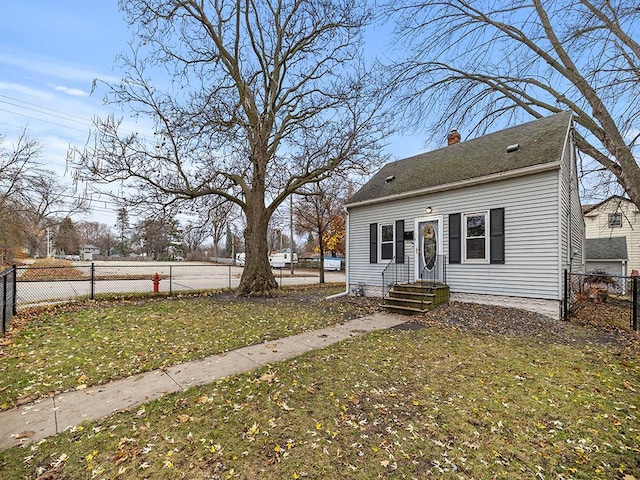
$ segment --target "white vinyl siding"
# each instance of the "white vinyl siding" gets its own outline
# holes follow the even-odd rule
[[[628,270],[630,273],[633,269],[640,270],[640,213],[634,204],[628,200],[624,200],[614,197],[597,208],[586,214],[584,220],[586,224],[586,238],[597,238],[626,237],[628,257]],[[610,228],[608,224],[608,217],[610,213],[622,213],[622,226],[618,227]]]
[[[562,173],[559,177],[560,206],[559,217],[560,223],[559,240],[561,247],[561,255],[559,266],[561,276],[565,269],[577,272],[583,272],[585,267],[585,253],[584,249],[585,225],[580,203],[578,188],[578,182],[573,150],[569,141],[564,149],[562,161]]]
[[[384,203],[349,208],[350,227],[348,245],[349,288],[359,284],[374,287],[381,286],[382,272],[389,262],[385,261],[378,264],[369,264],[369,224],[376,222],[385,224],[404,219],[406,231],[413,228],[415,218],[425,216],[427,206],[431,207],[434,215],[443,215],[443,227],[444,254],[448,256],[448,215],[452,213],[468,213],[488,211],[493,208],[504,208],[505,240],[505,264],[475,264],[465,263],[454,265],[447,264],[447,283],[453,292],[476,294],[501,295],[548,299],[559,299],[561,277],[558,271],[560,253],[558,244],[559,232],[559,197],[558,186],[559,169],[525,176]],[[412,264],[415,253],[415,242],[405,242],[405,255],[411,258]]]

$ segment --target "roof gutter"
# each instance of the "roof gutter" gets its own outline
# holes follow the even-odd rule
[[[347,208],[359,207],[396,200],[408,198],[422,195],[466,187],[484,184],[499,180],[503,180],[513,178],[559,169],[561,165],[560,161],[547,163],[505,172],[501,172],[481,177],[445,184],[435,186],[409,192],[405,192],[369,200],[345,204]]]

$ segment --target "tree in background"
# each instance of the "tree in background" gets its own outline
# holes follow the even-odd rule
[[[62,186],[53,172],[42,167],[40,160],[42,146],[38,140],[30,138],[24,130],[8,148],[4,147],[5,137],[0,135],[0,248],[2,261],[12,261],[13,256],[24,251],[33,256],[44,254],[47,228],[53,228],[58,222],[60,217],[64,217],[83,208],[83,200],[75,200],[67,187]]]
[[[333,218],[329,223],[328,229],[326,230],[325,235],[324,243],[328,252],[335,256],[338,254],[343,255],[345,254],[345,245],[346,231],[344,214],[342,213]]]
[[[133,238],[133,242],[139,245],[142,251],[148,258],[158,260],[173,260],[177,257],[182,257],[182,233],[178,221],[169,215],[159,214],[153,218],[149,218],[141,220],[136,224],[135,233]]]
[[[111,86],[108,98],[140,116],[152,118],[154,126],[153,138],[122,131],[121,122],[111,117],[97,120],[96,142],[74,157],[80,178],[103,183],[123,182],[134,189],[133,204],[156,202],[168,207],[177,200],[218,195],[236,204],[244,213],[246,261],[238,291],[243,294],[267,295],[278,286],[267,260],[267,231],[271,216],[288,196],[339,171],[354,170],[367,173],[371,164],[380,161],[381,140],[386,136],[389,123],[384,117],[382,107],[387,91],[377,87],[377,72],[366,71],[362,45],[362,30],[374,18],[370,4],[356,0],[301,0],[290,2],[279,0],[202,0],[122,0],[119,5],[136,32],[131,54],[120,57],[127,76]],[[173,83],[164,90],[150,81],[152,68],[160,68],[172,75]]]
[[[578,150],[598,163],[591,161],[584,165],[585,173],[597,173],[599,186],[608,186],[602,174],[614,180],[636,205],[640,208],[640,169],[636,160],[639,136],[640,104],[640,11],[637,3],[619,0],[600,2],[589,0],[546,2],[538,0],[480,2],[469,0],[390,1],[389,11],[398,18],[397,31],[398,47],[407,50],[407,58],[396,63],[393,68],[403,121],[414,119],[414,127],[431,122],[432,131],[442,139],[451,127],[469,126],[471,133],[481,133],[502,119],[536,118],[569,109],[573,112],[576,126],[575,138]]]
[[[58,226],[55,238],[55,243],[56,247],[60,253],[64,253],[66,255],[78,255],[80,247],[80,238],[73,222],[69,217],[66,217]]]
[[[111,227],[105,224],[97,222],[78,222],[76,225],[81,245],[92,245],[98,247],[102,256],[109,256],[116,243],[116,239],[112,231]]]
[[[318,237],[318,251],[320,255],[320,263],[319,267],[320,277],[320,283],[324,283],[324,257],[328,250],[336,251],[344,238],[344,226],[340,229],[340,224],[344,225],[343,210],[345,201],[353,192],[353,185],[348,181],[338,177],[333,177],[320,184],[316,185],[313,190],[306,191],[304,196],[300,197],[296,205],[296,213],[294,217],[295,230],[300,234],[313,232]],[[328,242],[334,248],[329,248]]]
[[[117,234],[117,238],[116,249],[120,256],[126,256],[130,250],[129,234],[130,228],[130,224],[129,213],[126,207],[119,208],[117,212],[116,222],[115,226]]]

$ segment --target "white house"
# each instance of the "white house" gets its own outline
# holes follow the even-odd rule
[[[92,261],[94,256],[95,255],[99,255],[101,250],[97,247],[93,245],[88,244],[86,245],[81,246],[80,251],[80,258],[83,260],[88,261]]]
[[[563,293],[563,270],[584,271],[584,225],[579,198],[571,113],[564,112],[463,142],[455,131],[449,135],[449,145],[441,149],[387,164],[347,202],[347,290],[359,294],[384,296],[392,285],[425,281],[448,284],[452,300],[521,307],[559,319]]]
[[[626,251],[628,255],[628,273],[635,269],[640,271],[640,211],[630,199],[615,195],[595,205],[583,206],[586,232],[586,239],[606,239],[620,237],[626,237]],[[618,247],[608,255],[615,255],[619,254],[619,248]]]

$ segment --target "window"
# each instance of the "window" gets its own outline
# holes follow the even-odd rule
[[[488,259],[487,249],[488,245],[487,238],[488,229],[487,212],[472,214],[465,214],[463,220],[463,226],[464,230],[463,234],[464,242],[464,257],[465,261],[474,262],[478,261],[482,262]]]
[[[475,263],[505,264],[505,208],[495,208],[488,211],[468,214],[455,213],[449,215],[449,264]]]
[[[381,260],[389,260],[393,259],[394,255],[394,224],[390,224],[386,225],[380,225],[380,244]]]
[[[609,228],[622,227],[622,213],[618,212],[619,213],[610,213],[608,216],[608,222]]]

